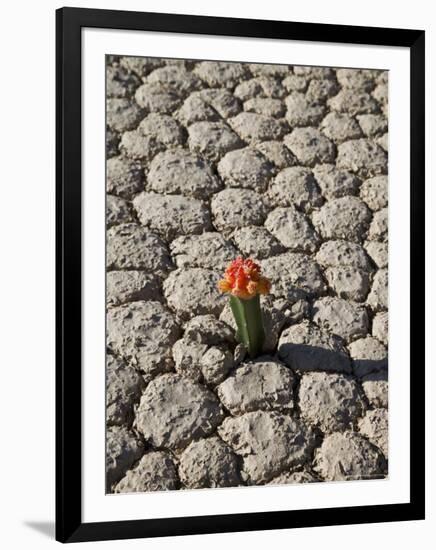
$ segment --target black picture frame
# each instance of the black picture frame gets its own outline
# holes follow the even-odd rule
[[[197,534],[350,524],[386,522],[424,519],[425,448],[424,407],[424,191],[425,172],[424,157],[424,91],[425,31],[413,30],[302,23],[86,9],[62,8],[56,12],[56,120],[57,147],[56,154],[57,204],[56,315],[57,367],[56,376],[56,540],[63,542],[72,542]],[[410,425],[411,429],[410,462],[410,503],[239,514],[86,523],[82,523],[81,415],[82,293],[81,284],[82,262],[82,243],[81,215],[82,201],[81,178],[81,30],[85,27],[218,35],[406,47],[410,49],[411,73],[410,79],[411,123],[410,147],[411,233],[411,294]]]

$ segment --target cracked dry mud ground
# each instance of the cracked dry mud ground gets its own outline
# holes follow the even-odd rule
[[[383,71],[153,59],[108,56],[107,69],[107,491],[121,492],[377,478],[387,475],[388,380],[387,375],[388,299],[387,182],[387,73]],[[218,294],[216,283],[227,263],[239,254],[256,259],[272,282],[272,294],[262,299],[267,336],[262,357],[250,362],[234,339],[233,321],[225,297]]]

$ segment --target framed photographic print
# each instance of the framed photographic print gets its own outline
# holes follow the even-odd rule
[[[424,519],[424,31],[65,8],[57,10],[57,540],[66,542]]]

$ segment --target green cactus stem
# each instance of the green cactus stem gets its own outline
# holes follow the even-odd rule
[[[230,296],[230,304],[237,326],[237,331],[236,336],[237,340],[245,346],[251,359],[256,357],[261,353],[265,337],[265,333],[260,303],[260,296],[256,295],[249,299],[244,299],[234,296]]]

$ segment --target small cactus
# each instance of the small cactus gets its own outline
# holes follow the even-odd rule
[[[270,281],[260,274],[260,266],[250,259],[245,260],[240,256],[227,267],[223,280],[219,280],[218,287],[221,292],[230,294],[230,304],[237,326],[237,340],[245,345],[250,358],[254,358],[261,353],[265,337],[265,333],[260,303],[260,294],[267,294],[270,290]]]

